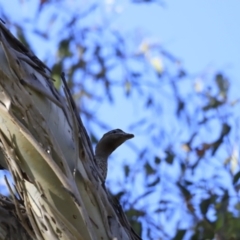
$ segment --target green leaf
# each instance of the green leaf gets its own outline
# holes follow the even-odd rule
[[[90,134],[91,143],[92,141],[93,144],[97,144],[99,140],[92,131]]]
[[[160,177],[157,177],[154,181],[148,184],[147,183],[147,187],[152,187],[158,184],[160,181],[161,180]]]
[[[239,179],[240,177],[240,171],[238,172],[234,175],[233,182],[234,185]]]
[[[120,198],[127,192],[123,191],[118,192],[116,195],[115,193],[115,197],[118,199],[122,199]]]
[[[155,162],[156,164],[160,164],[161,163],[161,159],[157,156],[155,156]]]
[[[182,240],[185,235],[186,231],[185,229],[181,229],[179,230],[178,230],[174,238],[172,239],[175,240]]]
[[[142,223],[138,221],[134,220],[131,221],[131,226],[135,231],[137,234],[141,236],[142,232]]]
[[[22,28],[22,26],[21,28],[18,24],[16,27],[17,32],[17,36],[20,41],[28,48],[31,49],[28,41],[26,37]]]
[[[212,199],[210,198],[206,198],[208,199],[204,199],[200,204],[200,207],[201,213],[205,216],[211,203],[212,203]]]
[[[218,86],[220,95],[224,98],[226,98],[229,87],[229,81],[220,73],[219,72],[216,76],[215,80],[217,85]]]
[[[221,139],[222,138],[227,135],[228,135],[231,129],[231,126],[225,123],[222,125],[221,137],[220,135]]]
[[[68,39],[64,39],[59,43],[59,47],[58,54],[60,58],[65,57],[73,56],[72,55],[72,54],[69,48],[71,40],[73,39],[69,38]]]
[[[124,169],[125,177],[128,177],[129,175],[130,170],[129,165],[124,165]]]
[[[222,105],[223,105],[224,102],[223,101],[219,101],[217,98],[213,97],[209,97],[209,101],[207,105],[203,107],[203,111],[207,111],[213,109],[215,109]]]
[[[151,166],[147,161],[144,167],[145,167],[146,176],[147,175],[155,174],[156,172],[157,171],[153,168]]]
[[[136,217],[144,216],[146,213],[143,211],[137,210],[139,209],[132,208],[130,209],[125,212],[127,216],[131,219],[136,219]]]
[[[172,151],[166,150],[165,152],[167,155],[165,159],[167,163],[172,164],[174,159],[175,155]]]
[[[189,190],[184,186],[180,183],[177,183],[177,185],[180,189],[180,190],[186,199],[189,199],[191,196],[191,194]]]
[[[52,70],[52,78],[55,80],[54,83],[55,88],[59,90],[61,85],[61,81],[60,74],[61,74],[63,70],[62,61],[59,62],[53,65]]]

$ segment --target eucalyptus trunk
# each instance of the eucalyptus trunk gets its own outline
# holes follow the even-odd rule
[[[4,168],[9,170],[13,178],[14,186],[10,185],[6,179],[11,197],[0,197],[0,239],[35,239],[88,240],[97,239],[140,239],[131,228],[118,202],[110,196],[101,180],[95,161],[90,141],[79,116],[75,104],[67,87],[64,75],[62,73],[63,89],[63,96],[54,87],[50,70],[6,29],[3,23],[0,23],[0,143],[1,150],[0,155],[0,165]]]

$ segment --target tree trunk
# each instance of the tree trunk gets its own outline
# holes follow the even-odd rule
[[[11,34],[1,22],[0,24],[0,126],[0,165],[11,172],[14,182],[14,187],[9,186],[11,198],[0,198],[0,239],[34,239],[88,240],[97,239],[140,239],[131,228],[123,211],[117,200],[113,199],[106,190],[100,179],[98,170],[95,163],[90,141],[78,114],[74,103],[65,82],[64,74],[62,74],[64,97],[54,88],[49,69]],[[18,238],[14,234],[18,233]]]

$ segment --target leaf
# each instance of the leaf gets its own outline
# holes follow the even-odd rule
[[[176,112],[177,116],[180,116],[180,113],[184,110],[185,104],[181,99],[178,99],[177,114]]]
[[[157,73],[157,74],[161,75],[163,71],[163,63],[161,58],[159,57],[154,57],[150,59],[150,62],[154,69]]]
[[[224,104],[224,102],[217,99],[218,98],[213,97],[209,97],[209,101],[207,105],[202,108],[204,110],[202,111],[207,111],[213,109],[215,109]]]
[[[131,77],[136,78],[138,78],[142,76],[142,73],[138,72],[133,72],[135,71],[131,72]]]
[[[129,128],[132,130],[146,123],[147,122],[147,118],[142,118],[142,119],[137,122],[136,122],[132,124],[131,124]]]
[[[50,39],[49,38],[48,33],[46,32],[41,31],[37,29],[36,28],[33,32],[37,35],[46,40]]]
[[[235,174],[233,180],[233,184],[237,183],[238,179],[239,181],[240,175],[240,170],[239,172]]]
[[[155,191],[153,189],[149,189],[151,190],[147,190],[146,192],[142,192],[144,193],[136,197],[136,199],[132,202],[132,206],[134,206],[141,200],[147,196],[153,193]]]
[[[165,151],[165,152],[167,155],[165,159],[166,162],[170,164],[172,164],[174,159],[175,155],[172,151],[168,150]]]
[[[185,235],[186,231],[185,229],[182,229],[178,230],[175,236],[172,240],[182,240]]]
[[[107,72],[107,68],[104,66],[98,71],[99,72],[95,74],[95,76],[96,80],[103,79],[107,78],[106,77]]]
[[[134,220],[131,220],[131,226],[138,235],[142,235],[142,223],[138,221]]]
[[[125,81],[124,85],[126,96],[129,96],[131,92],[132,88],[132,86],[131,82],[127,80],[128,81]]]
[[[188,153],[189,152],[191,151],[191,148],[189,144],[185,143],[184,142],[181,146],[181,147],[184,151]]]
[[[222,128],[219,138],[212,144],[213,146],[212,151],[212,155],[214,155],[218,149],[221,144],[222,144],[224,137],[230,133],[231,128],[228,124],[224,123],[222,126]]]
[[[205,216],[211,203],[212,203],[212,198],[208,198],[201,201],[203,202],[200,203],[200,207],[201,213]]]
[[[178,78],[182,78],[186,76],[187,75],[185,70],[184,69],[180,69],[178,72]]]
[[[147,106],[145,107],[149,107],[153,105],[153,99],[150,95],[147,100],[145,105]]]
[[[226,123],[225,122],[222,126],[222,130],[221,133],[220,138],[222,138],[229,134],[231,129],[231,126]]]
[[[221,73],[218,73],[215,78],[216,83],[219,89],[219,94],[224,98],[228,97],[227,96],[227,94],[229,87],[229,81],[225,78],[224,77]]]
[[[222,228],[222,227],[224,223],[224,217],[221,213],[219,216],[218,214],[218,217],[216,221],[215,226],[216,231]]]
[[[61,85],[61,80],[60,75],[63,71],[62,61],[59,62],[53,65],[52,69],[52,73],[51,74],[53,79],[55,79],[54,84],[55,87],[57,87],[55,88],[59,90]]]
[[[116,47],[115,49],[115,53],[117,57],[122,58],[124,57],[124,55],[122,51],[119,47]]]
[[[130,209],[126,211],[126,215],[131,219],[136,219],[136,217],[144,216],[146,213],[144,211],[140,211],[140,210],[134,208],[130,208]]]
[[[128,177],[130,172],[130,170],[129,165],[124,165],[124,169],[125,177]]]
[[[115,197],[118,199],[122,199],[120,198],[125,195],[126,192],[125,191],[121,191],[116,194],[115,193]]]
[[[193,182],[192,181],[184,180],[184,184],[188,185],[186,186],[193,185]]]
[[[143,159],[143,158],[147,152],[148,150],[149,149],[145,148],[139,153],[139,159]]]
[[[26,46],[30,49],[30,46],[28,41],[26,37],[22,28],[22,26],[21,28],[18,24],[16,27],[17,32],[17,36],[20,41]]]
[[[68,39],[64,39],[60,41],[58,50],[58,54],[60,58],[64,57],[68,57],[72,56],[72,53],[69,48],[71,40],[73,39],[69,38]]]
[[[147,161],[145,165],[144,164],[146,175],[151,175],[156,173],[156,170],[153,168],[152,167]]]
[[[212,155],[213,157],[222,143],[222,140],[224,139],[220,139],[218,140],[212,144]]]
[[[202,143],[201,146],[196,148],[195,151],[198,157],[203,157],[205,155],[206,151],[207,151],[213,147],[214,146],[213,144],[215,143]]]
[[[169,209],[166,207],[161,207],[154,210],[155,213],[161,213],[166,211],[167,210]]]
[[[157,177],[154,181],[148,184],[147,183],[147,187],[152,187],[157,185],[160,181],[161,180],[160,177]]]
[[[161,163],[161,159],[157,156],[156,155],[154,160],[156,164],[160,164]]]
[[[179,188],[181,192],[184,196],[187,201],[190,197],[191,199],[191,194],[189,190],[184,186],[180,183],[177,183],[177,185]]]
[[[42,12],[40,11],[42,10],[44,5],[48,2],[51,2],[48,0],[39,0],[39,5],[38,12]]]
[[[93,132],[91,132],[90,135],[91,142],[94,144],[97,144],[99,140]]]

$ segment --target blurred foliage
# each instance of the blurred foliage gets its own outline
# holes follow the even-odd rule
[[[91,106],[103,104],[106,100],[113,104],[115,103],[114,88],[120,88],[129,102],[136,96],[142,103],[143,118],[131,123],[129,127],[135,134],[146,136],[146,146],[140,150],[136,150],[136,159],[135,164],[125,164],[123,169],[124,179],[119,191],[115,195],[119,198],[134,229],[145,239],[172,239],[176,240],[187,239],[240,239],[240,201],[239,197],[240,175],[238,154],[239,138],[239,115],[237,115],[238,99],[232,99],[230,92],[230,82],[223,69],[208,75],[205,70],[197,74],[190,74],[190,69],[185,69],[180,60],[158,43],[149,41],[143,37],[139,40],[135,40],[119,30],[110,27],[112,19],[103,17],[104,21],[98,21],[94,16],[102,14],[98,12],[102,5],[95,3],[91,4],[84,1],[74,2],[74,7],[67,1],[40,0],[34,2],[37,7],[32,17],[27,16],[19,22],[4,10],[5,3],[0,3],[1,14],[8,26],[18,37],[23,43],[33,50],[37,48],[39,43],[35,43],[33,39],[41,40],[41,52],[45,52],[46,63],[52,70],[52,76],[56,80],[55,85],[60,90],[60,72],[65,71],[69,79],[68,83],[72,91],[93,143],[98,139],[91,126],[96,125],[104,129],[109,129],[108,125],[101,121]],[[133,1],[137,8],[138,3],[164,3],[160,1]],[[18,1],[22,7],[30,7],[30,1]],[[114,3],[111,7],[114,16]],[[49,52],[48,43],[52,45]]]

